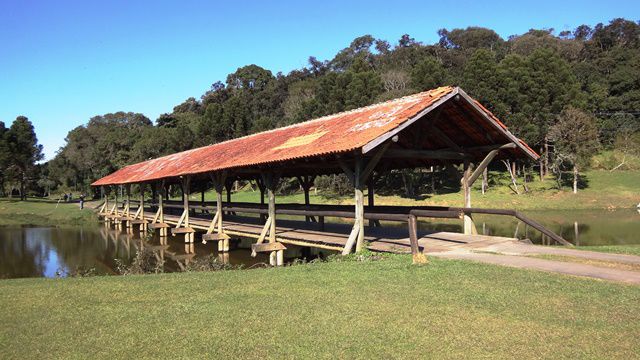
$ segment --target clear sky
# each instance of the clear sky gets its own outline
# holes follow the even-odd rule
[[[581,24],[594,25],[620,16],[637,21],[640,17],[640,1],[536,1],[526,5],[514,0],[501,2],[469,1],[340,1],[326,0],[303,3],[291,1],[116,1],[61,1],[0,0],[0,118],[7,126],[20,114],[32,119],[48,160],[63,144],[67,132],[95,115],[119,111],[141,112],[153,120],[190,96],[198,98],[217,80],[225,80],[227,74],[242,66],[254,63],[271,70],[285,72],[305,66],[310,55],[327,60],[357,36],[368,34],[395,43],[404,32],[425,43],[437,42],[437,29],[473,26],[490,27],[504,37],[525,32],[531,28],[554,28],[558,31],[571,30]]]

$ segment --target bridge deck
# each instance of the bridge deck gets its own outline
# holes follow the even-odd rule
[[[277,220],[276,237],[278,241],[287,244],[314,247],[339,251],[344,247],[352,227],[350,223],[326,223],[323,231],[318,230],[318,224],[294,220],[282,220]],[[419,244],[422,250],[429,253],[462,249],[483,249],[497,244],[510,243],[517,243],[517,239],[480,235],[464,235],[459,233],[419,231]],[[400,253],[411,253],[410,244],[406,223],[401,226],[365,227],[365,240],[369,243],[368,248],[373,251]],[[226,233],[232,236],[258,238],[263,228],[259,218],[242,216],[224,215],[223,228]],[[204,232],[209,227],[211,220],[203,215],[197,216],[190,215],[189,226],[197,231]],[[180,216],[165,214],[165,224],[176,225],[179,220]],[[145,211],[145,218],[152,220],[153,214]]]

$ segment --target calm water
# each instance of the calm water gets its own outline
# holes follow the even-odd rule
[[[37,277],[55,277],[57,273],[67,273],[79,269],[93,269],[100,274],[116,274],[117,259],[124,264],[129,264],[141,246],[148,246],[165,260],[165,271],[179,271],[190,259],[216,254],[214,243],[202,244],[197,242],[191,246],[187,246],[178,239],[170,237],[165,247],[156,238],[145,244],[137,234],[129,235],[102,227],[86,228],[0,227],[0,278]],[[530,217],[540,222],[568,240],[579,245],[640,244],[640,213],[634,209],[610,211],[600,210],[526,212]],[[508,217],[476,216],[475,221],[479,233],[531,239],[535,243],[545,243],[539,233]],[[224,260],[229,263],[249,267],[258,263],[268,263],[267,255],[259,255],[255,258],[250,257],[250,240],[234,243],[234,248]],[[461,231],[460,220],[437,223],[420,223],[420,227],[425,230]],[[285,255],[290,259],[303,255],[301,248],[291,247]],[[317,252],[303,253],[305,257],[323,255]]]

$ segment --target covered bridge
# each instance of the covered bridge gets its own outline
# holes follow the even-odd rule
[[[184,234],[185,240],[194,242],[194,217],[190,215],[189,194],[193,184],[212,184],[217,193],[214,216],[208,220],[203,240],[219,241],[219,250],[228,250],[228,237],[234,233],[222,219],[227,213],[244,212],[260,214],[264,223],[253,236],[258,238],[253,250],[270,252],[273,264],[281,263],[283,243],[332,248],[322,241],[310,242],[279,239],[276,228],[276,214],[304,216],[317,221],[315,217],[334,216],[353,218],[353,226],[348,234],[344,234],[340,249],[345,254],[365,247],[365,218],[374,226],[377,220],[401,220],[415,223],[417,217],[464,217],[464,234],[473,234],[475,229],[471,215],[470,187],[494,158],[529,158],[536,161],[539,156],[521,140],[517,138],[490,112],[458,87],[442,87],[436,89],[312,120],[130,165],[96,181],[91,185],[106,187],[123,184],[128,191],[131,184],[150,185],[165,193],[167,184],[181,183],[184,195],[182,216],[174,222],[173,234]],[[462,182],[467,210],[450,208],[441,209],[429,208],[372,207],[373,189],[369,186],[369,205],[364,207],[364,192],[373,173],[408,168],[463,164]],[[308,193],[315,175],[346,173],[354,189],[354,208],[309,206]],[[164,212],[163,195],[159,197],[154,213],[145,214],[144,195],[136,213],[130,214],[129,201],[120,213],[116,202],[111,209],[105,202],[101,213],[116,222],[139,223],[143,227],[159,228],[161,235],[168,235]],[[268,205],[231,204],[228,191],[226,204],[222,200],[223,188],[238,179],[255,180],[268,196]],[[305,192],[305,206],[280,205],[276,208],[275,191],[278,180],[284,177],[298,177]],[[415,258],[420,258],[418,246],[412,240],[411,247]]]

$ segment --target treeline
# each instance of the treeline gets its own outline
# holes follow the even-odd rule
[[[356,38],[331,60],[323,61],[311,56],[306,67],[285,74],[272,72],[257,65],[245,66],[228,75],[225,82],[218,81],[198,99],[192,97],[174,107],[173,112],[161,115],[154,123],[142,114],[119,112],[93,117],[88,123],[69,132],[65,145],[47,165],[46,179],[62,189],[87,190],[92,181],[128,164],[338,112],[444,85],[458,85],[485,105],[509,126],[511,130],[543,155],[543,160],[535,165],[542,177],[549,171],[561,172],[589,165],[585,158],[598,149],[637,149],[640,120],[640,26],[638,22],[615,18],[609,24],[581,25],[574,30],[557,33],[552,29],[533,30],[504,39],[491,29],[471,27],[465,29],[439,30],[439,43],[425,44],[405,34],[395,43],[367,35]],[[581,136],[566,136],[573,131]]]

